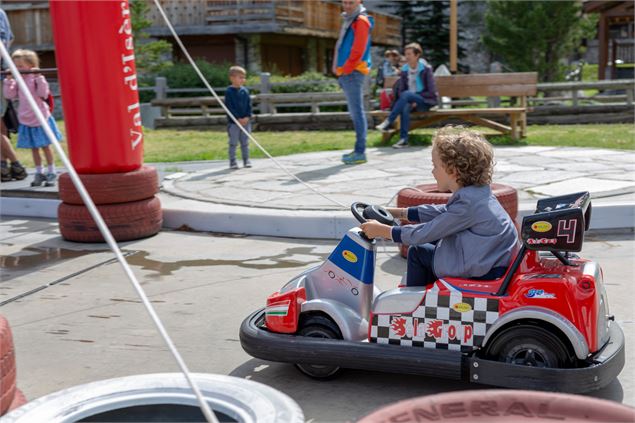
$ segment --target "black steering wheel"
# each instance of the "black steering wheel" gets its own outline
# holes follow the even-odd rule
[[[383,207],[374,205],[370,205],[360,202],[356,202],[351,205],[351,211],[354,216],[360,223],[364,223],[371,219],[378,221],[380,223],[392,226],[396,225],[394,217]],[[363,211],[360,213],[360,208]]]

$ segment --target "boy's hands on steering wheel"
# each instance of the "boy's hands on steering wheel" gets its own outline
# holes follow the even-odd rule
[[[371,219],[366,222],[361,224],[360,227],[366,236],[371,239],[378,238],[392,239],[391,232],[391,227],[387,225],[383,224]]]

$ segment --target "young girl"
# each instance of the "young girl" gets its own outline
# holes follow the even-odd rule
[[[410,245],[407,262],[406,286],[418,286],[432,284],[439,278],[449,276],[485,280],[497,279],[503,276],[512,258],[513,252],[518,242],[518,237],[514,223],[493,194],[490,187],[493,172],[494,160],[492,147],[482,136],[460,127],[444,127],[434,135],[432,153],[433,175],[441,192],[452,191],[447,205],[424,205],[416,207],[387,209],[395,217],[421,223],[413,225],[391,227],[370,219],[360,227],[369,238],[381,237]]]
[[[56,177],[53,152],[50,146],[51,142],[37,120],[35,113],[31,108],[24,93],[20,91],[16,80],[10,76],[4,81],[3,90],[4,96],[10,100],[18,99],[18,119],[19,123],[17,148],[30,148],[36,168],[36,174],[30,186],[54,186]],[[47,121],[50,128],[58,140],[62,139],[61,135],[51,114],[46,100],[50,93],[48,83],[43,75],[36,73],[32,74],[22,74],[25,82],[37,105]],[[39,66],[39,59],[36,53],[30,50],[17,50],[11,55],[19,71],[37,70]],[[40,154],[40,148],[44,153],[47,163],[47,172],[45,176],[42,167],[42,160]]]

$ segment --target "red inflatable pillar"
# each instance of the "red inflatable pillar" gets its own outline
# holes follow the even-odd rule
[[[73,1],[53,0],[49,3],[55,42],[55,51],[71,162],[79,173],[110,173],[131,171],[139,168],[143,161],[143,137],[133,43],[131,18],[128,0],[110,1]]]
[[[60,87],[71,162],[116,240],[121,241],[136,239],[156,234],[162,226],[162,212],[159,199],[155,195],[158,190],[158,176],[155,169],[143,166],[143,137],[135,62],[131,17],[128,0],[105,1],[85,0],[81,1],[51,0],[50,6]],[[58,219],[62,236],[69,241],[88,242],[104,241],[101,234],[74,187],[68,174],[62,174],[59,180],[59,192],[62,202],[58,209]]]

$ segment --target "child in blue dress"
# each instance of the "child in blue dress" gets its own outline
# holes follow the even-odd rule
[[[30,186],[55,186],[56,175],[53,152],[50,146],[51,142],[46,135],[45,131],[40,125],[35,113],[31,108],[24,93],[20,91],[16,80],[9,76],[5,81],[3,87],[4,96],[10,100],[18,100],[18,119],[19,123],[17,148],[30,148],[36,168],[36,174]],[[35,73],[22,74],[26,84],[38,107],[46,119],[50,128],[58,140],[62,138],[57,127],[46,100],[50,93],[48,82],[43,75]],[[35,51],[19,49],[11,55],[19,71],[39,70],[39,59]],[[42,164],[42,159],[40,155],[40,149],[44,154],[47,164],[47,171],[44,175]]]

